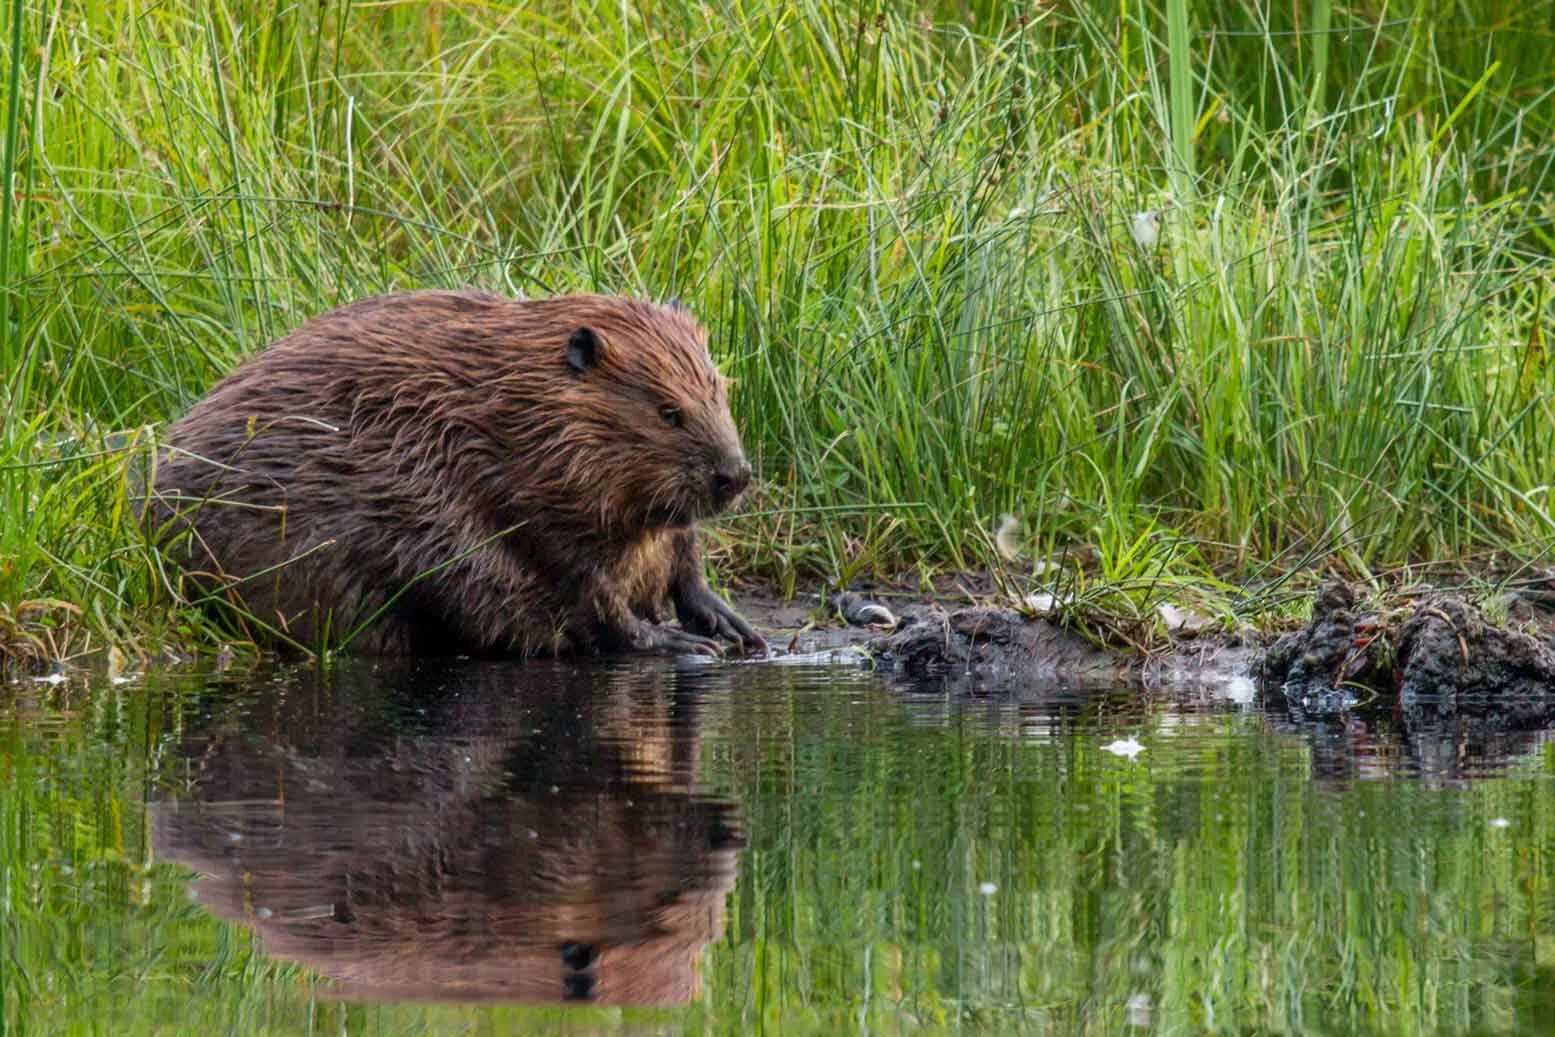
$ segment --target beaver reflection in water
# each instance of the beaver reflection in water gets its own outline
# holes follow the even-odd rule
[[[701,326],[683,307],[589,294],[523,302],[480,293],[433,291],[375,297],[323,314],[275,343],[226,377],[167,431],[171,450],[157,472],[154,517],[182,543],[179,555],[202,589],[217,590],[263,625],[305,644],[360,631],[351,648],[380,655],[447,651],[531,654],[629,649],[719,654],[718,637],[761,650],[762,638],[706,584],[696,522],[733,504],[752,476]],[[672,607],[681,626],[666,625]]]
[[[726,907],[746,838],[739,804],[704,788],[701,702],[733,686],[720,668],[584,667],[558,663],[444,662],[401,659],[332,667],[326,676],[255,682],[240,692],[211,688],[168,749],[182,777],[176,790],[156,793],[148,811],[153,854],[200,873],[189,891],[207,911],[253,930],[265,955],[298,963],[331,983],[325,995],[371,1001],[548,1002],[582,999],[612,1004],[686,1004],[700,996],[706,948],[725,935]]]

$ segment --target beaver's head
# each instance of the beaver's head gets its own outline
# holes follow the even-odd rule
[[[566,331],[556,362],[566,365],[559,405],[565,409],[568,427],[555,447],[568,453],[569,483],[594,490],[605,524],[641,528],[685,525],[729,507],[749,484],[752,474],[729,410],[727,384],[711,362],[705,329],[678,303],[661,306],[633,300],[596,298],[573,308],[576,324]]]

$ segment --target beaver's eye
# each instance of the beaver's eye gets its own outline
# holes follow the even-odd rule
[[[680,409],[671,405],[666,405],[660,406],[659,413],[663,421],[671,427],[680,428],[683,423],[682,413]]]

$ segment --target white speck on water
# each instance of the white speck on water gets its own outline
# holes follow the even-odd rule
[[[273,913],[270,908],[260,907],[255,910],[256,917],[260,919],[266,919],[271,918]]]
[[[991,882],[982,882],[978,888],[978,892],[984,896],[990,896],[997,892],[997,885]]]
[[[914,870],[920,870],[922,866],[920,861],[914,858],[911,862],[911,868]]]
[[[236,831],[232,831],[227,834],[227,840],[230,842],[239,842],[243,840],[243,833]]]
[[[33,682],[44,683],[56,686],[67,679],[63,672],[57,670],[43,676],[37,676],[32,678]]]
[[[1146,748],[1132,735],[1128,738],[1116,740],[1103,746],[1104,750],[1118,756],[1132,759]]]
[[[538,838],[538,832],[533,829],[527,829],[526,832],[528,838],[533,840]]]
[[[1511,823],[1510,820],[1504,817],[1498,817],[1491,820],[1489,823],[1492,828],[1503,829],[1510,827]]]
[[[1126,1003],[1128,1025],[1135,1027],[1147,1027],[1151,1025],[1153,1003],[1149,993],[1139,992],[1130,997]]]

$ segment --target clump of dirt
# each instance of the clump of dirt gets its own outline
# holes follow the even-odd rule
[[[1028,627],[1027,618],[1012,610],[983,607],[972,607],[953,610],[929,609],[906,615],[897,629],[870,642],[868,647],[875,659],[898,666],[909,675],[936,676],[953,670],[1012,663],[1011,654],[1029,657],[1034,653],[1033,634],[1039,633],[1050,655],[1059,647],[1053,635],[1059,631],[1046,625]],[[1090,646],[1065,644],[1061,653],[1072,662],[1088,658]]]
[[[1253,648],[1234,638],[1211,638],[1182,642],[1167,652],[1148,657],[1095,643],[1079,632],[1049,620],[1029,617],[1013,609],[977,606],[949,610],[933,605],[907,612],[895,630],[868,642],[866,648],[876,661],[912,677],[956,677],[1093,683],[1140,677],[1146,680],[1219,679],[1247,674]]]
[[[1280,691],[1290,705],[1308,714],[1336,713],[1381,698],[1413,716],[1495,715],[1514,723],[1548,717],[1555,706],[1555,644],[1548,638],[1494,624],[1476,607],[1454,594],[1428,595],[1390,610],[1367,605],[1353,587],[1338,582],[1323,585],[1316,597],[1310,624],[1274,643],[1261,662],[1260,674],[1266,687]]]
[[[1547,718],[1555,704],[1555,644],[1521,631],[1497,627],[1472,606],[1454,596],[1421,603],[1399,631],[1397,651],[1401,676],[1397,694],[1404,710],[1433,712],[1443,717],[1460,712],[1470,714],[1503,714],[1510,720]]]
[[[1357,592],[1346,583],[1330,582],[1320,588],[1314,601],[1311,620],[1306,626],[1279,639],[1267,652],[1260,664],[1260,676],[1266,687],[1278,688],[1286,698],[1312,712],[1331,712],[1347,708],[1356,701],[1355,688],[1383,688],[1391,682],[1392,662],[1389,642],[1384,638],[1379,645],[1385,621],[1379,612],[1362,608]]]

